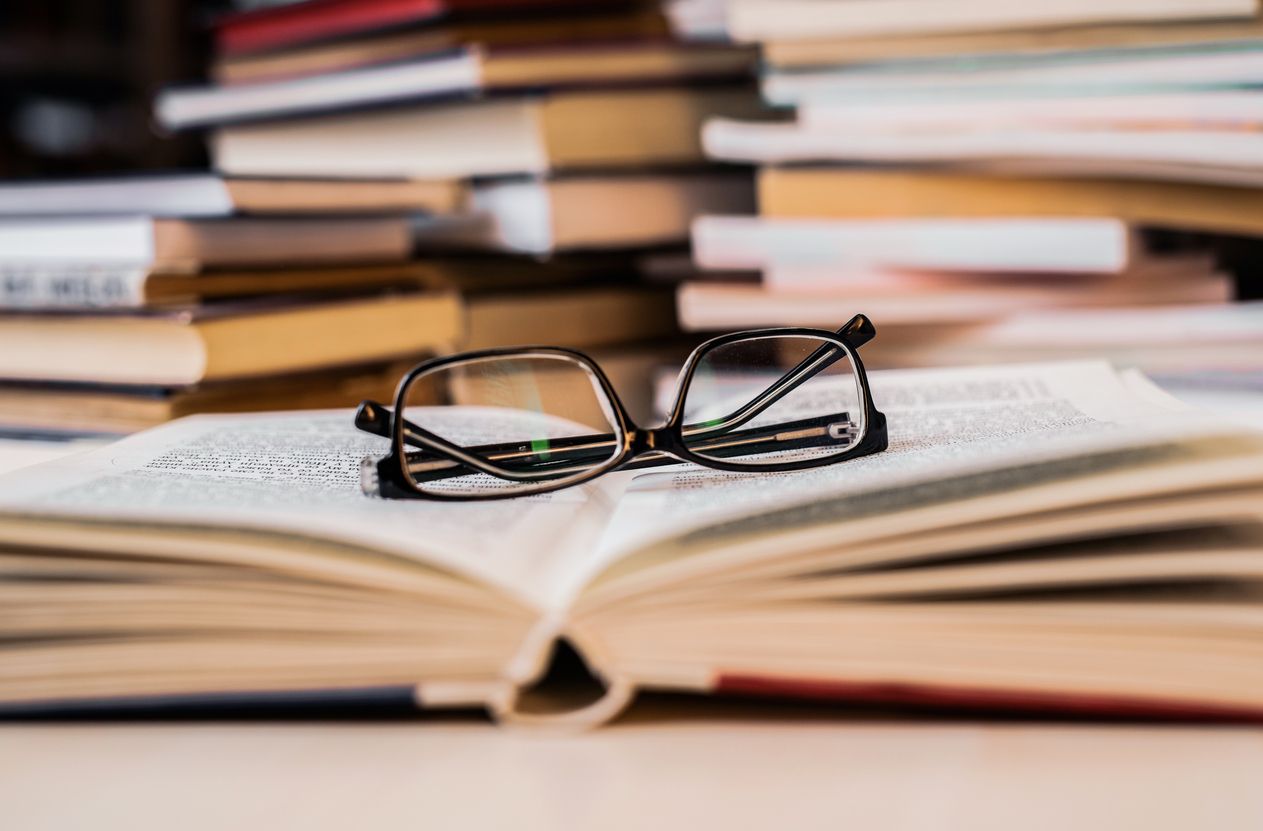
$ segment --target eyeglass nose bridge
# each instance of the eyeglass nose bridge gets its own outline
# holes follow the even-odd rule
[[[663,426],[649,429],[636,427],[629,431],[630,437],[630,455],[633,457],[644,453],[656,451],[670,451],[679,447],[678,431],[671,427]]]

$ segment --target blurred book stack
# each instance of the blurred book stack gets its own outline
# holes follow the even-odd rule
[[[723,33],[763,49],[762,94],[770,109],[760,120],[712,119],[704,129],[704,144],[712,158],[759,165],[757,217],[706,217],[694,227],[696,262],[716,273],[681,287],[679,312],[686,328],[698,330],[785,324],[832,326],[861,310],[885,326],[869,360],[879,365],[940,364],[1085,355],[1110,357],[1160,374],[1220,371],[1257,379],[1263,356],[1263,308],[1237,301],[1241,291],[1214,252],[1222,239],[1263,237],[1263,26],[1255,0],[1057,0],[1032,5],[983,0],[676,0],[673,18],[701,40]]]
[[[12,184],[0,189],[0,430],[9,433],[123,433],[193,412],[338,406],[388,394],[404,366],[427,355],[459,349],[544,343],[598,350],[603,364],[639,387],[627,390],[632,406],[650,401],[650,370],[682,347],[671,287],[641,278],[649,263],[686,253],[690,224],[697,215],[753,210],[753,182],[748,170],[708,163],[700,147],[700,126],[711,117],[751,117],[760,110],[750,47],[677,42],[659,5],[640,2],[585,4],[552,0],[310,0],[235,11],[215,21],[212,83],[168,87],[155,100],[155,119],[165,130],[205,132],[214,174]]]
[[[16,184],[0,186],[0,432],[8,435],[109,434],[129,432],[189,413],[343,406],[364,395],[389,392],[403,363],[455,342],[462,332],[458,297],[438,269],[410,263],[411,222],[398,203],[418,209],[442,206],[450,195],[432,188],[379,186],[372,192],[361,182],[257,182],[195,174]],[[344,206],[337,214],[299,216],[321,200]]]
[[[709,118],[755,114],[759,100],[750,83],[755,55],[749,48],[677,42],[658,4],[628,1],[587,4],[557,0],[313,0],[231,16],[218,23],[213,85],[167,90],[156,103],[157,120],[170,129],[207,128],[214,168],[231,176],[394,179],[454,183],[464,191],[463,211],[417,227],[421,249],[479,249],[543,256],[580,251],[648,248],[683,244],[691,216],[725,205],[751,204],[753,188],[746,174],[707,164],[700,146],[700,127]]]

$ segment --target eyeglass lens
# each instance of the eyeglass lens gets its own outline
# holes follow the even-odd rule
[[[865,430],[863,390],[849,350],[837,342],[814,336],[780,335],[742,339],[718,346],[703,354],[684,394],[684,445],[700,457],[753,466],[822,459],[848,452],[862,439]]]
[[[404,471],[411,482],[422,491],[456,495],[482,495],[498,491],[528,491],[582,477],[619,454],[618,421],[614,407],[593,372],[586,365],[565,355],[521,355],[466,360],[432,369],[412,379],[404,393],[401,415],[411,426],[446,441],[511,478],[478,471],[438,451],[408,447]]]

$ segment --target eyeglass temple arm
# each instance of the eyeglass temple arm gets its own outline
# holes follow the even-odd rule
[[[404,439],[407,444],[424,449],[464,467],[468,471],[476,471],[503,478],[502,472],[481,458],[429,431],[405,420],[404,425]],[[357,428],[373,434],[388,438],[392,437],[390,408],[376,401],[364,400],[357,408],[354,421]]]
[[[685,435],[699,436],[728,431],[744,425],[803,384],[841,359],[847,353],[831,345],[824,345],[816,349],[739,409],[721,418],[708,420],[707,426],[684,426]],[[836,331],[837,335],[850,341],[851,345],[856,349],[871,341],[876,334],[875,328],[866,315],[858,314]]]
[[[354,418],[354,423],[357,428],[368,433],[391,439],[391,410],[385,405],[379,402],[371,400],[364,400],[357,408]],[[408,423],[408,427],[414,426]]]
[[[846,412],[729,433],[723,436],[700,440],[692,449],[720,458],[782,450],[810,448],[854,440],[854,426]],[[526,442],[488,445],[469,448],[471,452],[511,471],[530,473],[536,478],[567,476],[608,458],[616,442],[606,434],[549,439],[547,450],[541,450]],[[410,474],[416,481],[432,481],[470,474],[470,469],[437,453],[420,451],[407,454]],[[632,470],[680,463],[677,458],[652,451],[617,466],[616,470]]]
[[[403,425],[405,445],[420,448],[446,460],[452,469],[461,471],[457,475],[466,475],[474,471],[485,473],[500,478],[512,478],[512,474],[489,463],[498,460],[488,454],[508,452],[519,448],[516,444],[491,445],[471,448],[463,448],[453,444],[405,419]],[[386,438],[393,438],[391,409],[382,403],[366,399],[357,408],[354,419],[355,426],[363,431]],[[590,445],[595,441],[604,441],[608,444],[610,439],[590,436],[551,441],[552,446],[568,443]]]
[[[857,314],[845,324],[836,331],[837,335],[849,340],[852,346],[857,350],[872,340],[876,334],[876,330],[870,319],[866,315]]]

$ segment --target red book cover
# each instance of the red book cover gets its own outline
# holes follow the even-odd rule
[[[295,46],[320,40],[356,34],[397,26],[430,22],[451,13],[470,12],[481,13],[513,9],[526,10],[577,5],[577,0],[308,0],[300,3],[229,15],[222,18],[214,25],[216,47],[221,55],[238,55]]]
[[[241,54],[294,45],[331,37],[356,33],[387,27],[436,19],[445,13],[447,5],[443,0],[312,0],[303,3],[226,16],[215,25],[216,48],[223,54]]]
[[[720,676],[714,693],[730,695],[824,701],[846,703],[909,706],[998,715],[1047,715],[1149,720],[1245,723],[1263,723],[1263,710],[1193,701],[1181,701],[1124,696],[955,687],[901,683],[832,681],[726,674]]]

